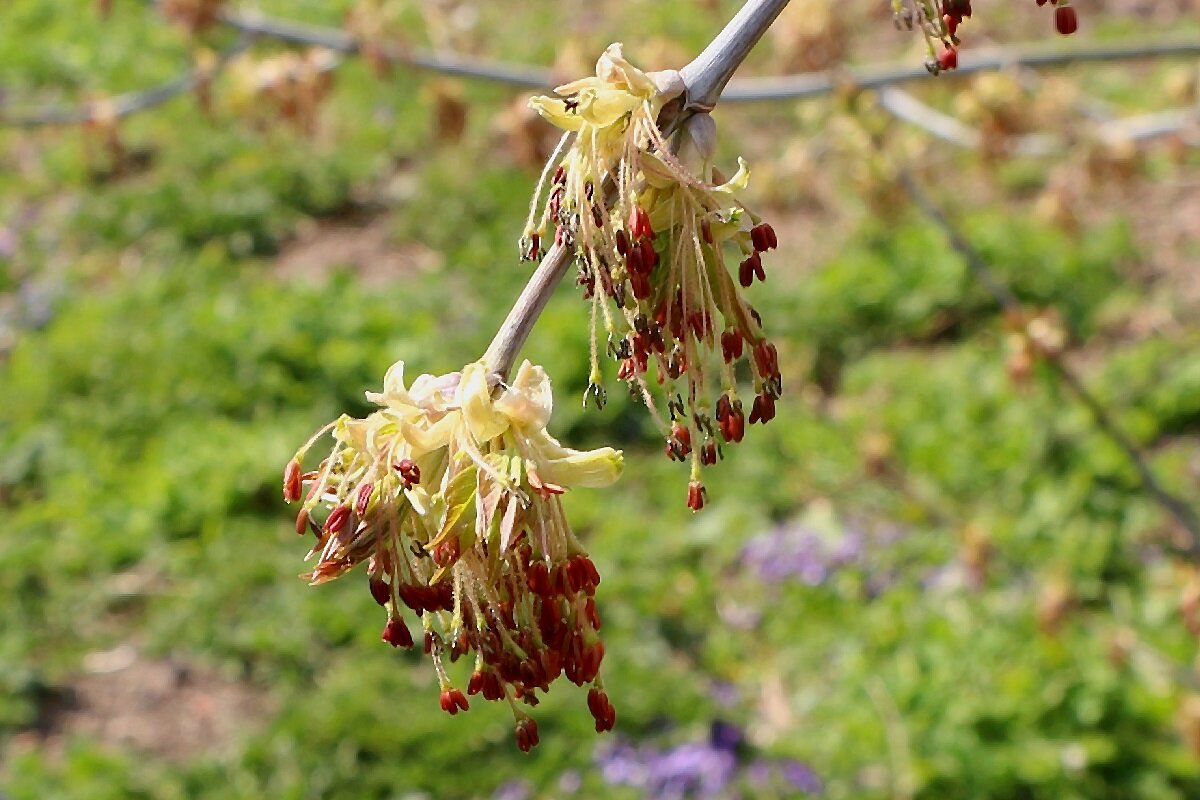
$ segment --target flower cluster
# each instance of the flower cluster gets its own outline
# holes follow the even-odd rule
[[[308,557],[316,556],[315,568],[304,577],[314,584],[327,583],[366,561],[370,593],[389,613],[381,639],[396,647],[414,647],[404,608],[419,618],[424,651],[431,656],[439,680],[441,708],[452,715],[469,709],[468,694],[508,702],[514,712],[518,747],[527,751],[539,742],[536,723],[517,704],[532,706],[561,674],[577,685],[591,684],[588,702],[599,731],[612,729],[616,717],[598,676],[604,652],[594,594],[601,577],[566,520],[559,498],[570,487],[606,487],[619,477],[622,454],[608,447],[581,453],[564,447],[545,431],[551,412],[550,382],[542,369],[524,362],[511,383],[504,385],[479,362],[445,376],[422,375],[406,387],[402,361],[387,371],[383,392],[366,395],[380,408],[362,420],[343,416],[317,433],[286,466],[282,488],[286,501],[304,501],[296,519],[296,533],[312,532],[317,540]],[[308,450],[331,429],[335,445],[316,470],[304,473],[302,464]],[[446,664],[473,655],[474,665],[465,693],[451,680]]]
[[[596,75],[556,88],[559,97],[535,97],[530,105],[567,134],[547,165],[520,246],[524,259],[540,258],[552,229],[554,243],[574,253],[579,283],[592,306],[593,341],[590,382],[584,399],[602,408],[606,398],[598,356],[601,325],[605,334],[607,355],[618,363],[617,375],[650,407],[665,436],[667,457],[692,464],[686,503],[698,511],[706,500],[700,470],[721,458],[723,445],[741,441],[747,424],[770,422],[782,387],[776,349],[764,336],[760,317],[744,297],[743,290],[767,278],[762,255],[778,246],[775,231],[736,197],[750,179],[744,161],[731,179],[723,180],[712,165],[716,126],[706,113],[688,118],[673,148],[666,141],[656,122],[664,104],[680,94],[683,84],[677,72],[643,73],[623,58],[620,44],[614,44],[598,59]],[[748,417],[736,388],[736,366],[745,360],[755,389]],[[538,205],[548,181],[548,199]]]
[[[929,54],[925,67],[933,74],[958,67],[959,26],[973,15],[972,0],[892,0],[894,17],[897,27],[918,28],[924,36]],[[1049,0],[1055,8],[1055,27],[1060,34],[1069,35],[1077,31],[1078,23],[1076,13],[1069,0]],[[1038,6],[1044,6],[1048,0],[1035,0]]]

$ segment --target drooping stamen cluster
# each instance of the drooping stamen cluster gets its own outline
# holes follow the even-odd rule
[[[904,27],[911,31],[915,26],[923,34],[929,54],[924,66],[929,72],[936,75],[943,70],[952,70],[958,67],[959,26],[973,15],[972,0],[892,0],[894,19],[897,28]],[[1060,34],[1069,35],[1077,30],[1078,24],[1075,10],[1070,5],[1070,0],[1049,0],[1055,7],[1055,27]],[[1035,0],[1038,6],[1044,6],[1048,0]]]
[[[556,89],[563,98],[534,98],[530,103],[552,123],[575,135],[572,144],[548,163],[549,195],[539,218],[536,194],[521,252],[525,258],[539,258],[547,230],[553,225],[555,243],[572,249],[585,297],[591,301],[593,341],[590,383],[585,398],[602,408],[605,398],[598,355],[601,325],[607,338],[606,353],[618,363],[617,374],[653,411],[666,436],[666,454],[672,459],[693,464],[687,503],[695,511],[705,504],[700,469],[720,459],[722,444],[741,442],[747,418],[736,390],[735,366],[745,359],[756,390],[750,423],[772,420],[782,387],[776,350],[765,338],[757,312],[745,301],[742,290],[767,278],[761,255],[777,246],[775,231],[736,197],[750,177],[743,161],[732,180],[721,181],[712,165],[716,126],[707,114],[688,119],[674,150],[664,139],[655,122],[660,108],[681,89],[678,73],[643,74],[622,57],[620,45],[612,45],[597,63],[597,75]],[[666,408],[666,419],[658,412],[655,395]]]
[[[366,561],[369,591],[389,615],[381,639],[395,647],[415,646],[403,609],[414,611],[421,623],[424,651],[431,656],[439,680],[441,709],[453,715],[469,709],[468,694],[509,703],[515,715],[517,745],[526,751],[538,743],[537,724],[516,703],[532,706],[559,676],[602,693],[599,671],[604,652],[595,597],[600,576],[566,520],[559,496],[572,486],[606,486],[617,479],[622,465],[620,452],[607,448],[584,452],[564,448],[544,430],[551,411],[550,385],[544,371],[525,362],[510,385],[498,385],[480,363],[443,377],[424,375],[405,388],[402,362],[388,371],[384,392],[367,396],[381,408],[364,419],[341,418],[317,433],[286,466],[283,487],[286,501],[304,501],[297,517],[296,532],[312,531],[318,540],[308,556],[318,556],[315,568],[305,576],[313,585],[330,581]],[[302,472],[303,457],[322,434],[333,429],[333,450],[314,472]],[[475,663],[465,693],[452,682],[446,664],[473,654]],[[596,730],[609,730],[616,715],[609,705],[601,704]]]

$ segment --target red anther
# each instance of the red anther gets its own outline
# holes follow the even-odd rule
[[[1060,5],[1055,10],[1055,23],[1058,33],[1065,35],[1070,35],[1076,32],[1078,28],[1078,22],[1076,12],[1074,8],[1070,6]]]
[[[452,715],[456,715],[460,711],[466,711],[470,708],[467,699],[460,689],[442,689],[440,696],[440,703],[442,710]]]
[[[615,234],[615,244],[617,253],[624,257],[629,252],[629,238],[624,230],[618,229]]]
[[[754,276],[761,271],[761,258],[757,250],[739,264],[739,283],[744,288],[748,288],[753,282]]]
[[[689,508],[695,512],[700,510],[704,507],[706,494],[706,488],[700,483],[692,480],[688,487],[687,504]]]
[[[607,708],[607,712],[604,720],[602,729],[599,721],[597,721],[597,733],[614,730],[616,718],[616,710],[610,702]]]
[[[700,459],[702,464],[706,466],[717,464],[717,447],[715,442],[709,441],[702,446],[700,453]]]
[[[587,577],[587,581],[590,586],[595,587],[601,583],[601,577],[597,569],[591,559],[585,555],[581,555],[576,557],[578,558]]]
[[[604,716],[609,702],[606,694],[600,689],[594,687],[589,690],[587,698],[587,702],[589,710],[593,717],[598,720]]]
[[[540,257],[540,233],[535,232],[530,235],[530,258],[535,260]]]
[[[711,245],[713,244],[713,238],[710,223],[708,219],[701,219],[701,232],[704,243]]]
[[[391,598],[390,586],[387,582],[380,578],[373,576],[369,578],[369,586],[372,596],[380,606],[385,606]]]
[[[635,362],[634,358],[623,359],[618,368],[617,378],[620,380],[626,381],[631,379],[636,375]]]
[[[518,721],[515,730],[515,735],[518,746],[521,751],[526,753],[533,749],[539,742],[539,736],[536,722],[531,718],[526,717]]]
[[[295,530],[298,535],[303,535],[308,528],[309,516],[309,511],[302,508],[297,515],[295,522]]]
[[[751,262],[747,259],[740,263],[738,273],[738,280],[740,285],[744,288],[749,288],[753,282],[753,270]]]
[[[476,671],[471,674],[468,684],[467,695],[473,695],[481,693],[486,683],[486,673]]]
[[[684,455],[690,454],[691,450],[691,438],[690,429],[677,421],[672,428],[672,436],[680,443],[681,447],[684,451]]]
[[[445,580],[431,587],[430,586],[428,591],[430,598],[428,605],[430,611],[435,611],[441,610],[448,611],[453,610],[454,606],[454,591],[452,581]]]
[[[739,331],[735,329],[732,329],[722,332],[721,337],[722,355],[726,363],[731,363],[742,356],[743,348],[743,339]]]
[[[763,425],[769,422],[776,416],[775,399],[766,393],[756,396],[749,419],[749,423],[761,422]]]
[[[559,165],[556,169],[551,183],[558,184],[565,182],[565,170],[564,166]]]
[[[432,653],[434,642],[434,634],[429,631],[425,631],[423,639],[423,652],[428,655]]]
[[[603,228],[604,220],[603,213],[600,207],[593,205],[591,209],[594,224],[598,228]]]
[[[635,205],[631,210],[627,226],[633,239],[636,240],[653,236],[653,232],[648,213],[640,206]]]
[[[355,506],[355,513],[360,517],[365,514],[373,489],[373,483],[365,483],[360,486],[357,496]]]
[[[943,17],[943,21],[950,36],[954,36],[960,21],[960,17],[952,14],[945,14]]]
[[[640,245],[631,247],[625,255],[627,271],[632,275],[641,275],[649,271],[645,267],[642,260],[642,252]]]
[[[347,506],[337,506],[331,513],[326,520],[324,527],[324,531],[328,533],[337,533],[345,526],[350,514],[350,508]]]
[[[760,258],[756,252],[753,264],[753,271],[756,278],[761,282],[765,282],[766,278],[765,269]]]
[[[387,623],[381,635],[381,640],[389,644],[394,647],[402,647],[407,648],[412,647],[414,642],[406,625],[402,619],[398,618],[390,618]]]
[[[651,272],[654,267],[658,265],[659,261],[659,257],[650,238],[642,240],[639,244],[639,248],[641,252],[641,260],[643,269],[647,274]]]
[[[561,225],[557,225],[555,231],[555,246],[562,246],[564,241],[565,235],[564,229]],[[552,209],[552,216],[554,213]]]
[[[602,622],[594,597],[588,597],[585,602],[584,611],[593,630],[598,631],[602,628]]]
[[[945,48],[938,54],[937,61],[939,67],[944,70],[952,70],[958,67],[958,59],[957,48],[950,46]]]
[[[717,404],[717,418],[724,441],[736,443],[743,439],[745,428],[745,420],[740,401],[732,401],[727,394],[723,394]]]
[[[420,483],[421,479],[421,473],[417,464],[410,459],[406,458],[394,465],[397,472],[399,473],[407,488]]]
[[[296,459],[289,461],[285,468],[283,478],[283,499],[288,503],[294,502],[300,498],[302,487],[301,467],[300,462]]]
[[[397,588],[397,593],[402,603],[419,614],[426,610],[424,600],[424,592],[421,587],[405,583],[400,583]]]
[[[751,238],[755,251],[764,252],[777,246],[777,238],[773,229],[768,223],[761,223],[750,230]]]
[[[753,355],[755,363],[761,376],[766,377],[771,377],[779,374],[778,361],[778,355],[777,350],[773,344],[764,340],[754,346]]]
[[[539,560],[531,565],[527,574],[527,584],[530,590],[539,596],[544,597],[548,595],[550,591],[549,570],[545,562]]]
[[[499,678],[493,673],[489,672],[483,690],[483,695],[485,699],[492,701],[503,699],[505,697],[505,693]]]
[[[434,561],[439,567],[446,567],[454,563],[460,557],[460,544],[457,536],[450,536],[445,540],[434,548],[431,554]]]
[[[652,288],[648,278],[643,274],[632,272],[630,274],[630,284],[634,297],[639,300],[644,300],[649,298],[652,293]]]

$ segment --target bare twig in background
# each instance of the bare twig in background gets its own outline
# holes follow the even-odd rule
[[[34,127],[52,125],[81,124],[94,121],[100,118],[117,119],[164,104],[170,100],[194,90],[204,81],[210,81],[226,66],[250,47],[255,37],[247,33],[239,37],[233,45],[219,54],[213,64],[205,69],[192,69],[172,80],[158,86],[105,99],[101,102],[87,102],[75,105],[45,108],[26,111],[10,111],[0,104],[0,125],[19,127]]]
[[[1124,453],[1134,467],[1145,491],[1188,533],[1188,544],[1183,550],[1192,557],[1200,557],[1200,518],[1190,505],[1167,490],[1152,471],[1144,454],[1128,433],[1121,427],[1112,414],[1059,355],[1048,353],[1045,360],[1054,373],[1089,411],[1098,428]],[[1022,309],[1021,303],[1012,291],[1000,281],[981,255],[942,211],[934,204],[908,172],[901,170],[897,176],[901,185],[917,207],[945,236],[953,249],[964,261],[975,278],[988,289],[1003,310],[1019,313]]]
[[[923,66],[905,62],[786,76],[747,78],[714,82],[700,93],[708,96],[715,90],[723,103],[811,99],[846,88],[879,89],[930,77]],[[1065,49],[1040,45],[1022,45],[964,55],[958,70],[942,72],[942,79],[1012,68],[1050,68],[1075,64],[1200,55],[1200,40],[1182,39]],[[524,89],[547,89],[555,83],[552,71],[544,67],[403,47],[379,49],[375,54],[394,64],[442,74],[501,83]],[[265,38],[326,49],[345,54],[359,53],[363,47],[351,34],[338,29],[311,25],[250,12],[223,12],[220,21],[252,38]],[[0,124],[26,127],[84,122],[96,117],[93,106],[84,104],[21,112],[5,112],[0,104]],[[194,88],[198,76],[191,72],[161,86],[114,99],[118,117],[159,105]],[[1178,110],[1143,125],[1130,121],[1132,132],[1141,138],[1173,132],[1194,121],[1194,116]],[[248,40],[235,45],[238,51],[222,54],[221,65],[248,47]],[[690,66],[694,73],[700,68],[704,53]]]

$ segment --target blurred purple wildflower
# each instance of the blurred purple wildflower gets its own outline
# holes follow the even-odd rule
[[[624,785],[639,789],[648,800],[674,800],[737,797],[736,784],[742,777],[754,782],[756,770],[767,782],[778,776],[791,789],[807,793],[820,792],[821,783],[812,770],[801,762],[756,760],[747,766],[743,762],[745,733],[735,725],[718,720],[714,722],[706,741],[688,742],[664,748],[648,744],[636,745],[627,741],[620,741],[600,751],[597,758],[603,780],[612,785]]]
[[[528,800],[533,794],[533,786],[528,780],[518,779],[501,784],[492,795],[492,800]]]
[[[851,568],[867,569],[871,553],[894,543],[903,536],[903,529],[891,524],[869,532],[855,523],[841,523],[825,514],[781,524],[750,539],[745,545],[740,555],[741,564],[767,583],[799,582],[811,586],[821,586],[840,570]],[[891,575],[879,575],[869,588],[874,595],[892,581]]]

